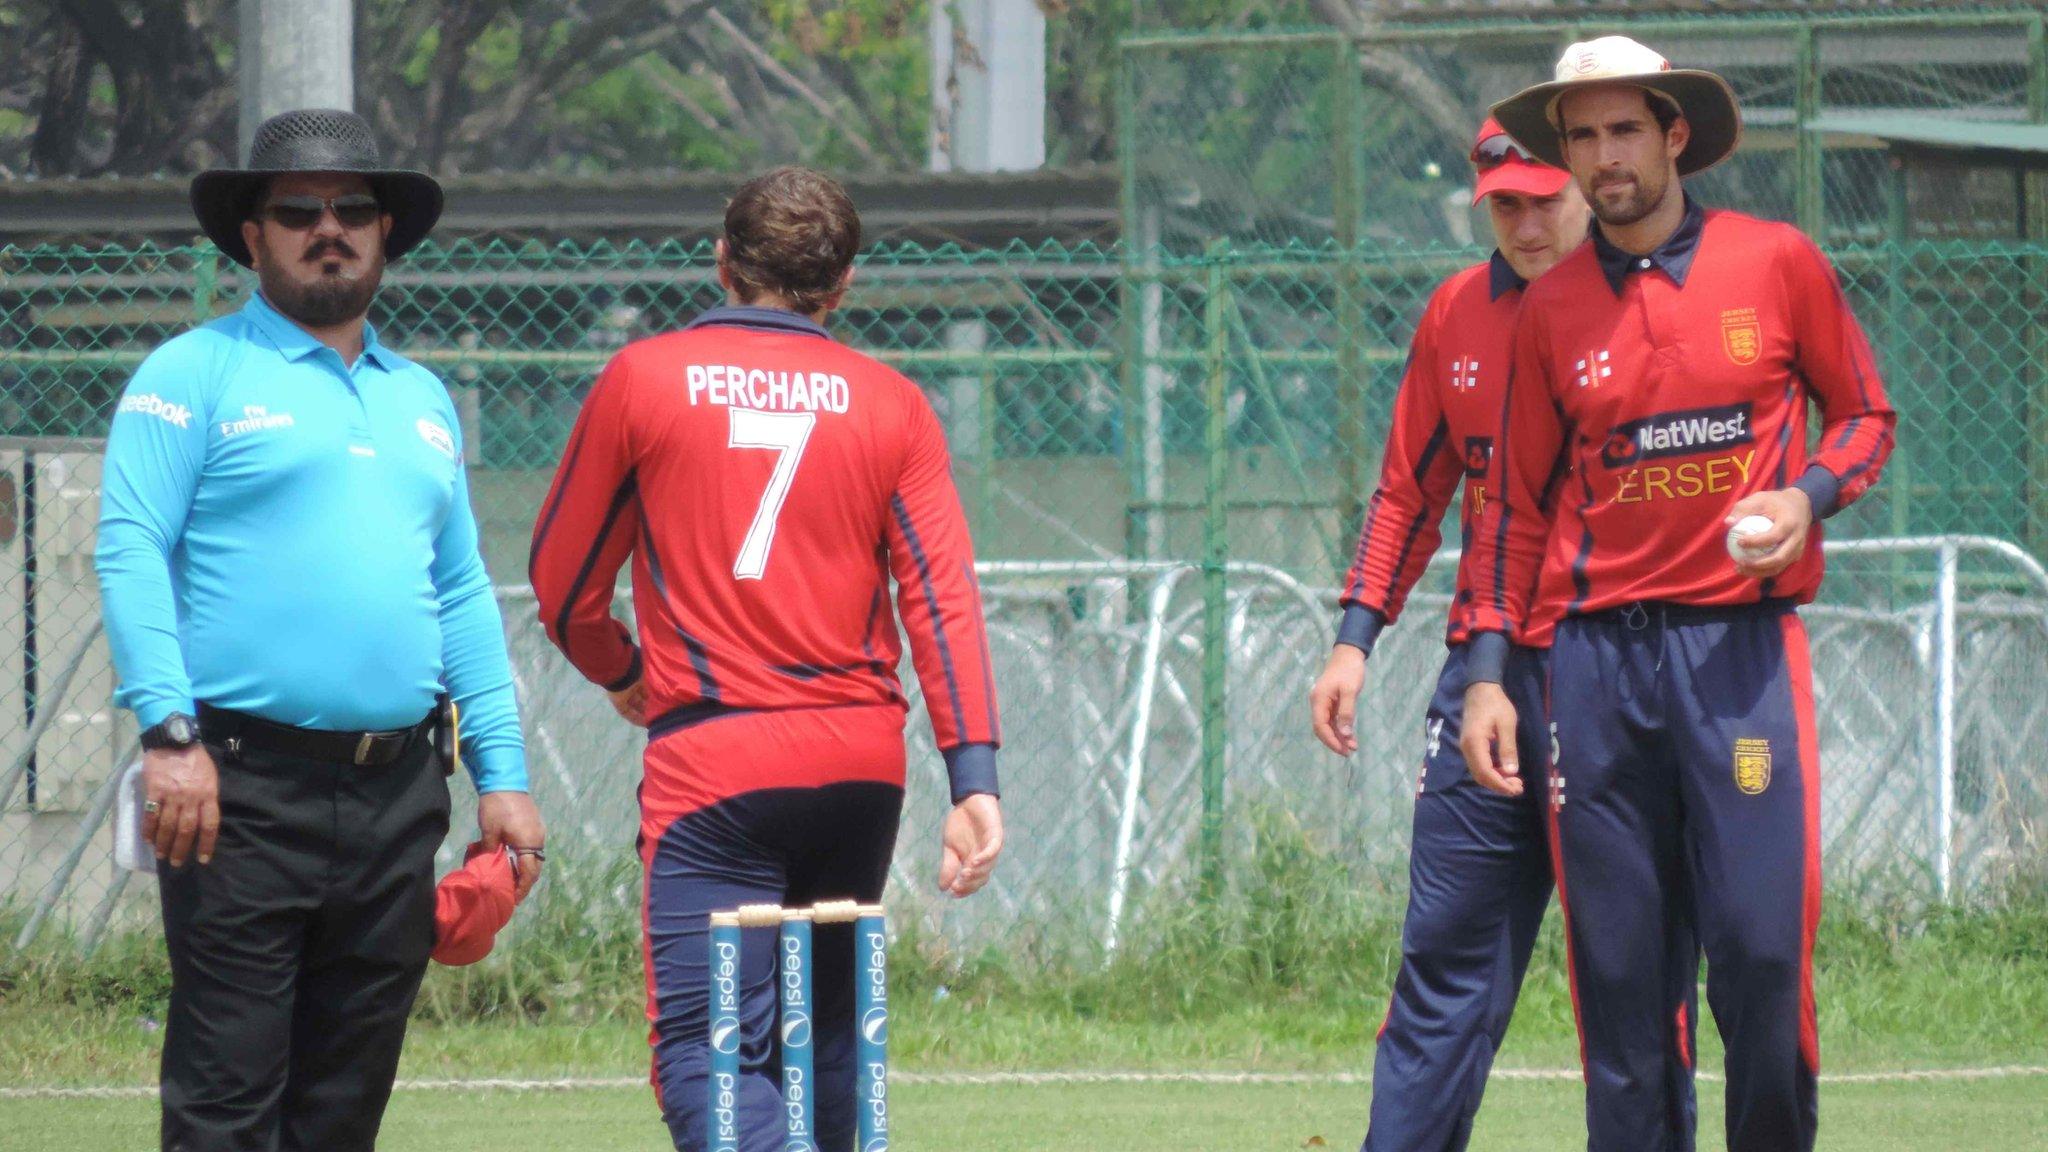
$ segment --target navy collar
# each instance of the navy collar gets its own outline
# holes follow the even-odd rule
[[[1489,274],[1490,300],[1497,301],[1511,291],[1517,291],[1526,287],[1527,283],[1497,248],[1492,254],[1489,261]]]
[[[1626,252],[1609,241],[1596,220],[1592,230],[1592,239],[1600,268],[1614,293],[1620,296],[1628,275],[1654,267],[1661,269],[1682,289],[1697,250],[1703,230],[1704,210],[1689,194],[1684,194],[1685,210],[1679,227],[1659,248],[1645,256]]]
[[[763,331],[809,335],[827,339],[832,338],[825,329],[808,318],[786,310],[765,307],[737,305],[716,307],[701,314],[686,326],[686,330],[709,326],[737,326]]]

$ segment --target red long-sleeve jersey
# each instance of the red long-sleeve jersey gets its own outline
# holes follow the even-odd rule
[[[1598,234],[1525,292],[1495,467],[1499,499],[1490,502],[1473,537],[1473,631],[1509,632],[1531,616],[1548,621],[1646,600],[1720,606],[1783,598],[1810,603],[1824,576],[1819,519],[1856,500],[1876,482],[1893,445],[1895,422],[1871,351],[1826,257],[1796,228],[1723,211],[1705,212],[1689,201],[1685,223],[1661,250],[1643,258],[1616,249]],[[1759,581],[1739,575],[1726,552],[1724,516],[1746,495],[1794,485],[1808,492],[1817,514],[1812,538],[1801,559],[1777,578]],[[1809,455],[1808,402],[1819,404],[1824,429]]]
[[[888,602],[890,576],[939,748],[999,744],[996,693],[968,531],[951,475],[944,431],[921,391],[903,375],[830,339],[823,329],[792,313],[729,307],[708,313],[687,329],[630,344],[609,361],[586,400],[535,528],[529,573],[546,633],[584,677],[616,690],[644,674],[649,716],[904,702],[896,672],[902,649]],[[614,579],[630,553],[639,645],[610,613]]]
[[[1446,641],[1454,646],[1468,638],[1466,611],[1473,582],[1470,536],[1487,501],[1486,477],[1498,428],[1523,281],[1497,252],[1489,261],[1456,272],[1433,293],[1417,326],[1395,402],[1378,484],[1369,501],[1356,552],[1339,600],[1347,614],[1338,639],[1368,648],[1381,623],[1393,624],[1440,542],[1444,512],[1464,482],[1460,521],[1466,549],[1459,568]],[[1365,609],[1379,620],[1362,623],[1354,609]],[[1547,636],[1517,636],[1522,642],[1545,643]]]

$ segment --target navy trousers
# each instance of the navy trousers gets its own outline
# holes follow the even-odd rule
[[[1459,746],[1465,678],[1465,649],[1458,645],[1448,655],[1426,718],[1426,752],[1413,819],[1409,901],[1404,924],[1402,962],[1375,1056],[1370,1126],[1364,1152],[1450,1152],[1466,1148],[1494,1058],[1506,1032],[1552,888],[1552,859],[1544,813],[1543,771],[1551,748],[1545,721],[1545,652],[1515,648],[1504,685],[1519,716],[1518,760],[1531,785],[1520,799],[1497,795],[1470,779]],[[1690,1069],[1674,1058],[1668,1075],[1689,1106]],[[1689,954],[1693,946],[1688,936],[1676,945]]]
[[[904,761],[901,709],[894,706],[732,714],[664,735],[649,744],[640,796],[648,1004],[655,1090],[674,1145],[681,1152],[697,1152],[706,1146],[709,1093],[709,913],[756,902],[802,907],[826,900],[880,901],[884,890],[901,813]],[[812,956],[815,1147],[822,1152],[850,1152],[856,1127],[853,924],[822,924],[815,927]],[[735,1091],[735,1119],[743,1152],[782,1152],[788,1146],[780,1080],[781,1056],[777,1014],[777,928],[745,929],[739,977],[741,1077]]]
[[[1810,959],[1820,908],[1818,756],[1809,654],[1804,626],[1788,604],[1708,610],[1648,603],[1561,623],[1550,662],[1552,699],[1572,703],[1555,711],[1557,752],[1549,798],[1561,857],[1557,888],[1564,911],[1586,1073],[1591,1152],[1650,1152],[1675,1147],[1670,1119],[1682,1109],[1667,1072],[1674,1049],[1690,1058],[1690,1009],[1670,995],[1674,983],[1696,980],[1697,960],[1681,956],[1673,973],[1672,934],[1696,933],[1708,965],[1707,994],[1727,1051],[1727,1146],[1731,1152],[1808,1152],[1816,1138],[1818,1048]]]

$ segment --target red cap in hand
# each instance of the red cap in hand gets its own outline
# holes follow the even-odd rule
[[[503,847],[487,850],[480,841],[467,846],[464,865],[441,879],[436,888],[435,913],[436,942],[431,958],[445,965],[458,966],[476,963],[491,952],[496,934],[510,921],[516,902],[516,883],[508,852]]]

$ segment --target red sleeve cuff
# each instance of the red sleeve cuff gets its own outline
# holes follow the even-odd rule
[[[603,685],[606,692],[619,692],[631,687],[641,678],[643,667],[641,650],[635,645],[631,650],[630,662],[627,669],[620,677]]]

